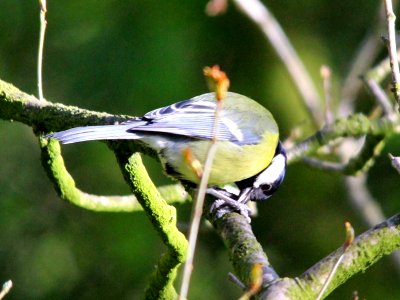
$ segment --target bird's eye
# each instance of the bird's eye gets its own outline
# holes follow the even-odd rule
[[[265,184],[261,186],[261,188],[263,192],[267,192],[271,190],[272,186],[273,185]]]

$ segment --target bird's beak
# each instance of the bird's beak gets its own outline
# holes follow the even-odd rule
[[[248,187],[244,189],[241,192],[237,201],[241,203],[247,203],[250,199],[250,194],[252,190],[252,187]]]

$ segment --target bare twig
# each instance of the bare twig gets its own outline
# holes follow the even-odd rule
[[[264,4],[263,4],[258,0],[233,0],[240,10],[248,16],[251,20],[257,24],[270,42],[291,76],[293,81],[301,95],[306,106],[315,124],[318,125],[321,123],[322,119],[320,107],[321,103],[317,90],[308,72],[282,28],[278,22]]]
[[[242,290],[246,290],[246,286],[238,277],[233,274],[234,273],[229,272],[228,275],[228,279],[236,285]]]
[[[323,81],[323,86],[325,101],[325,124],[328,126],[332,123],[334,118],[333,115],[332,106],[331,79],[331,71],[329,67],[325,65],[322,65],[320,69],[320,73]]]
[[[358,78],[369,69],[379,53],[382,44],[378,37],[385,24],[385,11],[383,2],[378,9],[376,25],[367,33],[359,48],[351,61],[350,70],[344,80],[341,91],[341,101],[339,105],[338,112],[340,116],[346,116],[350,114],[354,111],[354,103],[359,92],[362,86],[362,81]]]
[[[354,291],[352,296],[352,300],[359,300],[359,298],[358,291]]]
[[[390,100],[387,95],[376,81],[372,79],[366,79],[366,83],[369,89],[374,96],[379,105],[381,106],[386,115],[390,117],[394,114],[394,111]]]
[[[181,288],[180,287],[179,299],[183,300],[187,298],[188,290],[189,290],[190,280],[193,268],[193,263],[197,239],[202,213],[203,204],[211,168],[212,164],[217,148],[216,143],[212,143],[209,149],[207,154],[207,158],[204,167],[204,172],[201,179],[195,201],[193,210],[188,242],[189,242],[188,246],[187,257],[184,267]]]
[[[40,8],[40,33],[39,40],[38,57],[37,68],[38,90],[38,94],[39,100],[43,100],[44,99],[43,95],[42,76],[43,55],[43,51],[45,34],[46,26],[47,26],[46,15],[47,9],[46,0],[39,0]]]
[[[0,292],[0,300],[4,298],[8,293],[11,289],[13,285],[12,281],[10,280],[7,281],[3,284],[2,289]]]
[[[310,157],[305,157],[304,156],[303,161],[309,165],[318,169],[332,171],[338,172],[342,172],[345,170],[346,166],[346,164],[339,163],[327,161],[325,161]]]
[[[393,155],[389,153],[388,155],[390,160],[391,160],[391,163],[394,168],[400,173],[400,157],[393,156]]]
[[[316,298],[316,300],[320,300],[328,287],[332,279],[336,272],[344,257],[344,255],[347,249],[352,243],[354,239],[354,230],[350,223],[346,221],[345,225],[346,235],[346,239],[344,245],[343,243],[342,252],[337,261],[334,265],[329,274],[321,290]]]
[[[348,177],[345,182],[350,195],[353,200],[352,203],[354,206],[355,211],[363,215],[365,221],[367,225],[371,227],[383,221],[385,217],[381,208],[377,203],[372,197],[365,185],[367,178],[366,174],[361,174],[360,176],[354,177]]]
[[[216,16],[225,13],[225,12],[227,9],[228,4],[228,0],[209,0],[206,6],[205,11],[208,16]]]
[[[391,0],[384,0],[387,20],[388,40],[388,50],[390,59],[390,63],[392,74],[392,91],[395,97],[399,109],[400,107],[400,76],[399,65],[397,55],[396,36],[395,25],[395,21],[396,17],[393,11],[393,6]]]
[[[351,69],[349,73],[345,79],[341,91],[341,101],[339,105],[338,111],[341,116],[345,116],[351,114],[354,110],[354,103],[357,96],[362,86],[362,81],[358,78],[369,68],[379,52],[380,40],[376,37],[377,33],[373,30],[364,40],[360,50],[359,50],[353,63]]]
[[[188,241],[187,258],[184,267],[181,288],[180,287],[179,299],[186,299],[188,293],[193,266],[193,262],[197,239],[202,213],[203,206],[207,188],[209,177],[211,173],[212,164],[217,150],[217,136],[218,132],[219,116],[222,109],[222,101],[229,86],[229,80],[224,72],[220,71],[218,65],[211,68],[204,68],[204,75],[212,80],[209,83],[214,85],[213,88],[215,92],[216,101],[217,101],[212,130],[212,135],[213,137],[208,150],[196,196],[192,216]]]

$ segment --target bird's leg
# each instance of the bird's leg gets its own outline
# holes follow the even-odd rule
[[[207,189],[207,194],[208,194],[216,198],[210,209],[211,214],[214,215],[218,219],[224,216],[225,214],[233,212],[237,212],[244,216],[249,223],[251,222],[250,213],[251,215],[251,210],[245,203],[237,201],[238,200],[238,196],[223,189],[213,187]]]

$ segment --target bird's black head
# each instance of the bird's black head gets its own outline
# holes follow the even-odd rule
[[[286,153],[280,141],[279,142],[273,158],[270,164],[262,171],[256,175],[252,177],[242,181],[236,183],[241,192],[238,200],[245,203],[250,200],[256,201],[260,201],[268,199],[278,188],[282,182],[285,176],[286,164],[287,160]]]

